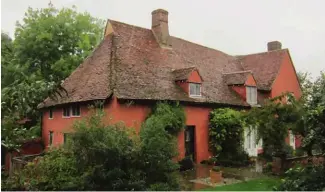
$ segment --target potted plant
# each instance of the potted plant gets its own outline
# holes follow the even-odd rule
[[[214,166],[210,171],[210,178],[212,183],[218,183],[223,181],[221,168],[217,166]]]

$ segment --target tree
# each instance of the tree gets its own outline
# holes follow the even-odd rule
[[[287,154],[287,149],[285,139],[288,135],[288,129],[294,129],[297,121],[301,118],[301,114],[302,110],[301,105],[291,94],[286,93],[272,99],[266,101],[264,105],[260,107],[251,109],[250,111],[245,114],[246,115],[245,120],[247,124],[254,125],[252,127],[257,129],[257,142],[261,139],[263,140],[263,153],[264,157],[269,158],[276,156],[281,158],[285,158]],[[284,103],[283,100],[284,98],[288,98],[289,104]]]
[[[301,84],[303,95],[302,104],[303,108],[301,117],[297,123],[295,129],[293,129],[294,133],[298,134],[302,136],[302,148],[311,156],[314,149],[325,153],[325,91],[325,73],[321,72],[314,82],[311,79],[310,75],[306,73],[300,73],[299,77]]]
[[[103,21],[95,18],[86,13],[78,13],[75,7],[59,9],[51,7],[40,9],[28,9],[22,22],[16,24],[15,39],[13,40],[6,34],[2,32],[1,63],[2,70],[1,79],[2,90],[1,95],[2,100],[1,113],[2,123],[2,127],[7,127],[2,136],[2,143],[11,146],[19,146],[19,143],[14,144],[22,133],[19,129],[26,128],[26,132],[32,127],[40,130],[40,112],[36,106],[47,97],[54,95],[53,93],[62,90],[61,84],[61,80],[68,76],[90,53],[102,38]],[[30,123],[22,126],[18,121],[28,119]]]
[[[59,81],[68,76],[83,60],[92,51],[102,38],[103,28],[103,21],[90,16],[89,13],[77,13],[75,6],[72,9],[64,8],[60,10],[51,6],[43,9],[35,9],[29,8],[26,13],[22,23],[17,23],[16,27],[14,44],[16,53],[21,64],[27,67],[30,73],[35,73],[40,74],[43,79],[47,81]]]

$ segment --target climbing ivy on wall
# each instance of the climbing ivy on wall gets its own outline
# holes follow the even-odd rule
[[[185,126],[185,122],[186,118],[184,110],[180,104],[178,103],[169,104],[164,102],[160,102],[153,108],[151,114],[150,113],[146,120],[150,119],[155,119],[165,127],[165,130],[169,132],[170,134],[175,135],[179,133]]]
[[[264,105],[258,108],[253,108],[244,114],[244,117],[246,124],[254,125],[252,127],[256,128],[257,132],[257,140],[262,139],[263,141],[263,157],[267,159],[271,160],[273,156],[284,158],[287,156],[290,151],[287,144],[285,143],[285,139],[288,135],[288,130],[291,129],[295,130],[298,121],[301,117],[302,109],[300,103],[290,94],[284,94],[279,96],[272,99],[266,101]],[[286,104],[282,102],[286,97],[290,104]]]
[[[244,151],[242,146],[243,142],[243,132],[244,130],[243,125],[242,116],[241,112],[228,108],[220,108],[214,110],[210,113],[209,132],[209,143],[210,149],[213,154],[219,162],[223,160],[235,161],[240,162],[248,159],[247,155]]]

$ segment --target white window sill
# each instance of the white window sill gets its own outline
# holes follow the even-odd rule
[[[189,97],[194,98],[201,98],[203,96],[201,95],[189,95]]]
[[[80,115],[78,116],[72,116],[70,117],[75,118],[82,117]]]

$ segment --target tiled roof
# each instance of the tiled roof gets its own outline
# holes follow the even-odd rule
[[[286,49],[279,49],[281,50],[276,50],[272,51],[253,54],[240,56],[237,57],[239,62],[241,63],[244,68],[244,70],[251,70],[255,79],[257,83],[257,88],[261,90],[271,90],[272,86],[273,83],[277,75],[281,65],[284,56],[288,50]]]
[[[249,75],[253,74],[252,73],[251,71],[239,71],[241,72],[236,72],[223,74],[224,76],[225,81],[227,85],[241,85],[245,84],[246,81]]]
[[[187,67],[189,68],[185,68],[174,70],[173,72],[174,76],[174,80],[177,81],[182,80],[186,80],[188,79],[190,74],[195,70],[197,69],[194,67]]]
[[[273,82],[278,69],[278,61],[281,59],[283,51],[275,51],[264,53],[238,57],[229,55],[220,51],[206,47],[178,38],[171,36],[172,49],[164,49],[159,46],[151,30],[115,21],[109,20],[113,28],[114,32],[106,37],[90,57],[89,57],[65,80],[62,86],[67,90],[68,94],[57,100],[48,98],[38,106],[41,108],[61,104],[108,98],[113,93],[117,98],[130,99],[153,100],[173,100],[195,102],[215,103],[242,106],[249,105],[241,99],[224,81],[224,73],[230,73],[236,71],[252,70],[257,83],[260,88],[264,88],[268,86]],[[175,75],[172,71],[187,68],[185,69],[196,68],[204,80],[202,84],[202,98],[190,98],[175,82]],[[266,71],[262,67],[267,67]]]

